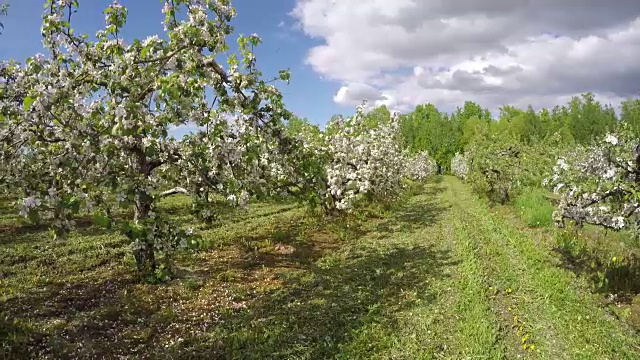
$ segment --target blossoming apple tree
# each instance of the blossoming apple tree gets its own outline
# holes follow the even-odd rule
[[[197,207],[206,212],[207,193],[220,193],[237,203],[247,202],[252,185],[258,184],[266,151],[282,148],[282,120],[289,117],[278,90],[260,77],[252,50],[260,41],[257,35],[238,38],[239,54],[229,55],[226,66],[217,59],[230,49],[224,39],[233,32],[230,23],[236,12],[226,0],[166,0],[163,5],[165,37],[154,36],[126,43],[120,32],[127,20],[127,10],[116,0],[104,11],[106,27],[95,34],[95,40],[75,32],[71,25],[79,5],[77,0],[48,0],[42,26],[43,43],[47,53],[34,55],[23,65],[13,62],[3,62],[0,68],[0,181],[4,188],[21,195],[21,213],[33,221],[48,220],[56,236],[63,236],[74,228],[74,218],[83,214],[91,216],[97,223],[108,227],[118,225],[131,240],[138,269],[144,272],[156,272],[158,265],[157,252],[169,259],[173,250],[190,245],[190,231],[182,229],[155,213],[156,202],[161,196],[179,192],[194,193]],[[169,136],[169,129],[192,122],[201,129],[183,142]],[[289,74],[283,70],[277,79],[287,81]],[[132,216],[124,221],[118,212]],[[175,189],[162,191],[169,184]]]
[[[451,171],[453,175],[463,180],[467,177],[469,170],[467,157],[463,153],[458,152],[453,156],[451,163]]]
[[[325,210],[330,212],[350,209],[361,199],[389,200],[397,195],[401,189],[402,179],[405,169],[403,154],[400,144],[400,137],[398,115],[394,114],[387,120],[378,122],[372,126],[365,116],[364,112],[366,100],[361,105],[357,107],[355,115],[349,118],[337,117],[330,121],[325,132],[326,151],[328,162],[325,168],[326,174],[326,193],[323,189]]]
[[[435,160],[429,155],[428,151],[425,150],[411,156],[409,155],[405,155],[405,177],[411,180],[418,181],[424,181],[429,177],[437,173],[437,165]]]
[[[596,145],[578,148],[559,158],[553,169],[553,175],[543,183],[561,196],[554,218],[559,226],[563,226],[566,220],[570,220],[579,225],[592,224],[615,230],[626,228],[638,231],[638,211],[640,207],[640,141],[633,137],[629,131],[622,130],[614,134],[609,134]]]

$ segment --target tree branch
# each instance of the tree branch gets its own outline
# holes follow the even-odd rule
[[[158,196],[160,197],[164,197],[179,194],[187,194],[189,193],[185,188],[179,187],[177,187],[163,192]]]

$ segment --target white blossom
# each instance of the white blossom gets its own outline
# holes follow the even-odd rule
[[[469,171],[468,165],[468,161],[465,155],[460,153],[456,153],[453,158],[451,162],[451,171],[453,175],[459,178],[464,180],[467,176]]]
[[[25,64],[6,62],[0,63],[0,106],[3,112],[0,131],[4,146],[0,147],[0,174],[5,188],[14,190],[22,199],[20,213],[50,220],[56,235],[63,236],[74,228],[74,217],[93,214],[102,223],[131,220],[117,218],[112,210],[114,205],[130,210],[138,226],[143,226],[146,231],[126,231],[135,250],[161,251],[168,256],[188,234],[154,209],[160,194],[168,188],[180,187],[193,197],[195,212],[213,219],[214,209],[210,196],[234,194],[233,203],[246,206],[253,193],[282,191],[278,186],[295,166],[277,159],[289,159],[280,134],[288,112],[281,104],[279,90],[260,78],[250,46],[239,50],[239,57],[223,62],[227,24],[236,13],[233,8],[216,0],[191,0],[176,3],[176,11],[188,11],[188,18],[167,19],[172,22],[164,36],[152,35],[130,43],[123,41],[121,28],[126,24],[127,10],[116,0],[105,13],[106,27],[93,34],[72,33],[64,13],[79,10],[74,1],[60,0],[53,2],[43,15],[43,45],[45,54],[36,54]],[[199,128],[192,136],[177,140],[167,135],[171,129],[194,121]],[[281,161],[277,175],[260,163],[252,154],[265,155],[267,165]],[[210,111],[212,93],[222,105]],[[165,1],[162,11],[166,14],[172,10],[170,1]],[[260,106],[259,112],[252,106],[255,99]],[[223,116],[238,117],[229,122]]]
[[[635,147],[638,141],[624,133],[606,135],[599,144],[588,147],[579,147],[572,150],[554,168],[553,176],[545,180],[547,185],[552,187],[554,192],[561,196],[557,209],[554,213],[554,218],[560,227],[568,219],[580,224],[586,223],[598,225],[617,230],[627,227],[630,222],[638,224],[635,215],[639,207],[635,195],[639,190],[634,174],[639,170],[635,166]],[[567,166],[561,166],[566,161]]]
[[[604,140],[604,141],[613,145],[617,145],[618,143],[618,138],[611,134],[607,134]]]
[[[33,208],[41,205],[41,200],[34,196],[30,196],[28,197],[23,199],[23,203],[26,208]]]

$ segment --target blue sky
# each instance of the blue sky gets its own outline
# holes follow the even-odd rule
[[[320,44],[295,29],[295,20],[288,14],[295,7],[295,0],[276,0],[270,1],[248,0],[234,0],[233,4],[239,14],[233,21],[237,34],[247,34],[256,33],[261,36],[263,43],[257,50],[258,66],[266,77],[277,76],[278,70],[290,68],[292,75],[290,85],[280,85],[288,108],[298,115],[318,124],[325,124],[333,114],[353,112],[352,108],[336,104],[332,99],[341,83],[324,80],[305,63],[306,53],[311,47]],[[15,59],[21,61],[38,52],[42,52],[40,29],[44,0],[7,0],[10,5],[9,15],[1,20],[5,24],[5,29],[0,37],[0,59]],[[144,38],[149,35],[162,33],[161,0],[119,0],[129,11],[128,22],[123,32],[125,39]],[[104,18],[101,11],[112,2],[108,0],[80,0],[80,10],[75,16],[72,23],[77,32],[92,34],[103,26]],[[235,45],[235,39],[230,39],[230,44]]]
[[[525,109],[529,104],[538,109],[567,103],[572,96],[586,92],[593,92],[599,101],[618,107],[622,99],[637,98],[640,76],[640,0],[620,0],[618,6],[609,6],[602,0],[565,1],[560,7],[557,0],[516,1],[490,0],[477,1],[449,0],[394,1],[390,0],[231,0],[239,13],[234,22],[236,33],[259,33],[264,42],[257,50],[259,67],[267,77],[275,76],[281,68],[291,68],[292,84],[281,86],[287,106],[296,114],[318,124],[325,124],[334,113],[353,114],[355,106],[367,97],[372,105],[386,104],[391,110],[407,112],[424,103],[433,103],[439,110],[450,112],[468,100],[476,102],[496,115],[500,106],[508,104]],[[1,0],[10,3],[9,16],[3,19],[6,29],[0,39],[0,59],[14,58],[21,60],[41,50],[40,28],[43,0]],[[120,0],[129,10],[129,22],[123,33],[128,40],[162,33],[161,12],[162,0]],[[112,0],[80,0],[81,11],[74,21],[76,31],[92,34],[104,25],[102,11]],[[295,8],[295,18],[290,15]]]

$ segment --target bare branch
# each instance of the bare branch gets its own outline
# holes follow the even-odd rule
[[[163,192],[158,196],[160,197],[164,197],[179,194],[188,194],[188,192],[185,188],[179,187],[177,187]]]

